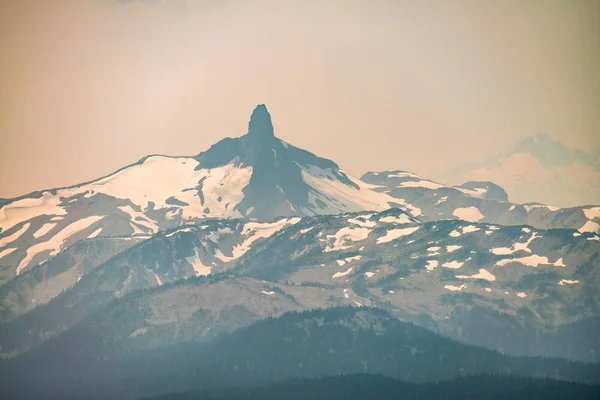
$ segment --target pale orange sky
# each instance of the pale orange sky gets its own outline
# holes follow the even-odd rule
[[[105,175],[148,154],[194,155],[225,136],[242,136],[254,105],[265,102],[272,115],[277,137],[335,161],[356,177],[369,170],[406,169],[428,176],[462,161],[474,161],[510,148],[523,137],[542,132],[583,150],[599,146],[600,96],[600,1],[529,1],[275,0],[136,0],[120,3],[109,0],[0,0],[0,197],[11,197],[37,190],[73,184]]]

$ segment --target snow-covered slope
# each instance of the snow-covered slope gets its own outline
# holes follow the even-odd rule
[[[570,148],[544,134],[539,134],[522,140],[511,151],[477,162],[464,164],[448,169],[435,177],[439,180],[456,184],[470,180],[480,180],[493,181],[506,189],[511,200],[519,203],[540,202],[563,207],[571,207],[590,204],[600,204],[600,159],[597,153],[586,153],[577,149]]]
[[[110,296],[120,297],[133,291],[192,277],[208,275],[223,272],[257,243],[300,221],[300,217],[284,217],[265,222],[231,219],[209,219],[198,225],[185,225],[161,232],[149,238],[144,236],[126,237],[98,237],[77,242],[46,263],[30,268],[0,287],[0,323],[4,323],[36,307],[48,302],[83,279],[83,283],[90,282],[85,288],[85,296],[108,292]],[[119,254],[134,246],[135,250],[130,253]]]
[[[397,203],[391,196],[370,190],[366,184],[345,174],[334,162],[321,158],[284,142],[274,136],[270,115],[264,105],[259,105],[252,114],[247,135],[237,138],[227,138],[215,144],[207,151],[192,157],[149,156],[108,176],[72,187],[42,191],[7,201],[0,209],[0,283],[57,254],[60,250],[88,237],[111,236],[151,235],[161,229],[165,229],[207,218],[237,218],[242,217],[266,220],[279,216],[306,216],[365,210],[384,210]]]

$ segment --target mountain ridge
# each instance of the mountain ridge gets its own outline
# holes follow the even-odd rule
[[[226,138],[193,157],[150,155],[101,178],[68,187],[35,192],[7,201],[0,209],[0,284],[30,267],[41,263],[78,240],[93,236],[148,235],[179,225],[198,222],[206,218],[250,218],[268,220],[280,216],[331,214],[368,209],[382,210],[394,205],[398,201],[388,196],[369,190],[366,184],[349,177],[333,162],[288,144],[275,137],[268,110],[262,105],[256,108],[250,120],[247,134],[237,138]]]
[[[135,339],[140,345],[170,331],[171,314],[179,315],[179,337],[195,336],[199,341],[206,334],[195,330],[235,309],[242,311],[239,319],[207,331],[210,335],[289,310],[345,304],[376,305],[389,308],[395,315],[451,337],[518,354],[554,354],[582,360],[594,359],[596,345],[580,339],[574,349],[566,345],[564,336],[521,347],[529,333],[536,332],[538,338],[550,331],[600,315],[596,288],[599,235],[571,230],[539,230],[525,226],[504,226],[453,220],[422,222],[398,208],[377,213],[366,212],[308,217],[281,217],[271,222],[224,219],[209,220],[197,225],[174,228],[129,247],[101,264],[82,269],[76,262],[68,267],[54,263],[37,267],[0,288],[0,301],[5,309],[1,312],[0,343],[4,354],[24,351],[73,326],[100,307],[116,301],[126,312],[129,322],[137,321],[128,334],[140,329],[147,333]],[[59,270],[68,289],[62,292],[55,290],[51,300],[31,310],[27,307],[45,285],[44,279],[24,291],[20,281],[32,282],[30,278],[44,268],[49,281]],[[199,307],[204,309],[201,321],[191,317]],[[586,326],[573,327],[573,335],[581,335]],[[148,324],[139,319],[144,315],[155,315]],[[501,336],[492,330],[504,325]]]
[[[241,218],[267,220],[280,216],[306,216],[371,210],[380,211],[393,207],[399,207],[424,220],[457,219],[514,225],[526,224],[541,228],[574,228],[586,232],[600,232],[600,207],[561,209],[544,206],[507,203],[502,188],[488,182],[469,182],[460,186],[450,187],[405,171],[365,174],[361,180],[349,176],[334,162],[282,141],[275,136],[270,115],[264,105],[259,105],[252,113],[246,134],[240,137],[224,139],[193,157],[150,155],[103,177],[77,185],[37,192],[7,200],[0,208],[0,285],[29,268],[42,263],[82,239],[100,236],[148,236],[176,226],[198,223],[207,218]]]

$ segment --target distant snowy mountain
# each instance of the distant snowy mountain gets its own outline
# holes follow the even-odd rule
[[[581,205],[600,204],[600,150],[588,153],[567,146],[545,134],[539,134],[522,140],[511,151],[477,162],[464,164],[449,169],[439,174],[435,179],[452,184],[458,184],[468,181],[492,181],[506,189],[511,200],[519,203],[538,202],[563,207],[572,207]]]
[[[5,200],[0,209],[0,284],[26,269],[46,260],[77,241],[98,236],[148,236],[160,230],[209,218],[252,218],[266,220],[281,216],[306,216],[366,210],[383,210],[398,204],[396,200],[385,194],[369,190],[364,183],[347,175],[333,162],[291,145],[275,137],[270,115],[264,105],[259,105],[252,114],[247,134],[238,138],[226,138],[194,157],[148,156],[103,178],[71,187],[37,192],[11,200]]]

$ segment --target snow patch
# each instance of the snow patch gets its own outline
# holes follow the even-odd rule
[[[531,253],[531,251],[528,247],[535,239],[539,237],[535,231],[525,243],[521,243],[517,242],[513,244],[513,246],[509,248],[507,247],[497,248],[493,248],[489,251],[497,255],[505,255],[512,254],[518,251],[523,251]]]
[[[561,279],[558,284],[561,285],[570,284],[574,284],[579,283],[579,280],[575,280]]]
[[[426,269],[429,271],[431,271],[437,267],[438,267],[438,263],[439,264],[437,260],[428,260],[427,262]]]
[[[142,335],[146,333],[148,329],[148,327],[142,327],[144,328],[139,328],[134,331],[134,332],[129,335],[129,338],[134,338],[140,335]]]
[[[231,261],[235,258],[233,257],[224,255],[220,249],[216,249],[215,252],[214,257],[226,263]]]
[[[21,261],[16,270],[16,274],[19,275],[23,268],[27,267],[28,265],[34,257],[36,255],[44,251],[50,250],[50,256],[56,255],[67,240],[72,236],[87,228],[104,217],[102,216],[88,216],[90,217],[83,218],[72,223],[61,230],[47,241],[38,243],[28,248],[26,252],[25,258]]]
[[[534,255],[511,259],[505,259],[498,261],[495,265],[499,266],[503,266],[512,263],[520,263],[527,266],[533,267],[537,267],[540,265],[553,265],[553,263],[550,263],[547,257],[544,256]]]
[[[351,218],[346,221],[348,222],[362,227],[371,228],[377,225],[376,221],[363,221],[353,218]]]
[[[472,206],[470,207],[457,208],[453,211],[453,215],[460,219],[471,222],[476,222],[484,218],[484,216],[477,207]]]
[[[100,234],[102,230],[102,228],[99,228],[96,230],[91,234],[87,237],[87,239],[91,239],[94,238]]]
[[[566,267],[566,265],[564,263],[562,258],[559,258],[558,260],[554,262],[554,265],[558,267]]]
[[[196,276],[206,276],[211,274],[212,268],[212,267],[204,265],[201,260],[198,251],[198,249],[195,250],[195,255],[191,257],[187,257],[186,260],[190,263],[192,267],[195,272]]]
[[[404,209],[408,210],[412,216],[417,217],[422,215],[422,210],[419,208],[407,202],[403,199],[399,198],[394,198],[394,203],[398,203]]]
[[[447,201],[448,197],[449,196],[444,196],[440,198],[435,204],[436,205],[438,205],[446,201]]]
[[[596,218],[600,218],[600,207],[594,207],[590,208],[586,208],[582,209],[582,210],[587,218],[591,220],[595,219]]]
[[[524,207],[528,213],[529,212],[532,210],[541,208],[545,208],[551,211],[556,211],[560,209],[557,207],[549,206],[541,204],[531,204],[529,205],[524,205]]]
[[[458,269],[465,263],[463,262],[455,261],[452,261],[442,264],[442,267],[453,269]]]
[[[225,166],[209,169],[195,169],[199,165],[198,161],[192,158],[157,156],[152,156],[147,158],[141,163],[133,165],[116,173],[81,187],[60,191],[60,195],[73,194],[85,192],[101,193],[121,199],[129,200],[143,211],[147,210],[150,202],[154,203],[154,209],[173,208],[166,202],[171,196],[189,205],[181,206],[182,212],[181,218],[186,219],[204,216],[204,208],[210,208],[211,212],[223,217],[242,216],[234,207],[243,199],[242,189],[249,183],[252,172],[252,167],[240,168],[236,163],[237,159]],[[205,201],[202,205],[196,189],[202,180],[202,190]],[[221,202],[216,201],[218,197],[222,198]]]
[[[134,234],[140,233],[143,234],[149,233],[141,230],[135,226],[138,225],[144,227],[152,233],[156,233],[159,229],[157,223],[149,218],[141,212],[135,211],[132,207],[128,205],[129,206],[119,206],[118,208],[122,211],[128,214],[130,218],[130,224],[134,230]]]
[[[130,221],[129,224],[133,230],[133,236],[140,235],[145,235],[146,233],[146,232],[140,229],[137,225]]]
[[[66,214],[66,210],[59,205],[61,201],[58,195],[54,195],[49,192],[44,192],[40,198],[26,198],[12,202],[0,208],[0,228],[4,232],[20,223],[40,215],[51,215],[53,216]]]
[[[192,229],[189,227],[185,227],[176,230],[170,233],[165,235],[165,237],[171,237],[177,234],[185,232],[192,232]]]
[[[582,227],[578,229],[581,232],[587,232],[596,233],[600,232],[600,225],[597,223],[590,220],[589,219]]]
[[[190,205],[183,207],[182,219],[201,218],[206,215],[205,210],[207,207],[210,211],[210,215],[215,215],[226,218],[231,217],[242,217],[241,213],[235,207],[242,201],[244,196],[243,189],[249,184],[253,169],[250,166],[243,168],[238,167],[236,157],[231,163],[221,167],[208,169],[203,169],[193,172],[194,179],[188,184],[181,186],[182,193],[176,197]],[[197,190],[188,190],[197,188],[199,180],[203,182],[201,188],[205,202],[202,204],[199,200]]]
[[[306,166],[296,163],[301,169],[302,178],[306,184],[315,189],[315,192],[309,193],[309,200],[312,210],[319,210],[319,213],[325,213],[336,214],[342,212],[353,212],[365,210],[382,211],[389,208],[389,202],[395,201],[394,198],[384,193],[377,192],[373,190],[374,186],[347,176],[358,188],[346,184],[339,179],[331,168],[322,168],[315,166]],[[317,200],[322,201],[326,206],[323,210],[319,205]]]
[[[464,284],[460,286],[449,285],[445,285],[444,288],[451,291],[462,291],[466,285],[467,284]]]
[[[430,189],[435,190],[437,189],[446,187],[447,186],[443,185],[430,181],[426,180],[422,180],[418,181],[405,181],[400,183],[399,186],[402,187],[411,187],[413,188],[418,187]]]
[[[480,230],[481,229],[473,225],[468,225],[470,226],[463,227],[462,231],[463,233],[463,234],[475,232]]]
[[[347,275],[351,273],[353,269],[352,267],[351,267],[346,270],[347,271],[342,272],[338,272],[333,274],[332,277],[332,279],[336,279]]]
[[[163,283],[161,279],[158,274],[157,275],[154,271],[147,269],[149,268],[144,267],[144,269],[148,272],[152,274],[155,279],[157,284],[158,284],[160,287]]]
[[[455,189],[463,193],[473,197],[480,198],[487,192],[487,189],[483,188],[465,189],[466,188],[456,187],[452,187]]]
[[[484,269],[479,269],[479,271],[477,274],[468,276],[464,275],[455,276],[457,277],[455,278],[462,279],[483,279],[489,281],[493,281],[496,279],[494,275]]]
[[[288,225],[294,225],[302,220],[298,216],[293,218],[285,218],[277,221],[268,223],[260,222],[249,222],[245,224],[241,234],[249,236],[240,245],[236,245],[232,250],[233,255],[232,259],[237,259],[247,252],[252,244],[257,240],[263,238],[268,238]]]
[[[389,230],[385,235],[377,239],[377,244],[380,244],[390,242],[398,238],[409,235],[413,233],[419,229],[419,226],[415,227],[394,229]]]
[[[0,252],[0,259],[10,254],[16,250],[18,249],[16,248],[7,248],[1,251]]]
[[[336,251],[346,249],[352,247],[352,245],[345,244],[346,241],[354,242],[361,241],[367,238],[371,230],[367,228],[362,228],[344,227],[339,230],[333,235],[327,235],[327,238],[331,239],[331,238],[335,239],[333,245],[329,245],[325,248],[324,252]]]
[[[15,241],[24,233],[28,230],[31,224],[29,223],[25,223],[22,227],[13,233],[0,239],[0,247],[3,247]]]
[[[57,224],[55,223],[47,223],[41,226],[37,231],[33,233],[34,238],[38,238],[43,236],[52,230]]]
[[[350,297],[347,292],[350,290],[348,289],[344,289],[343,292],[345,298],[350,300],[356,304],[357,306],[361,307],[362,305],[362,304],[350,298]]]
[[[411,223],[413,222],[408,215],[404,214],[402,214],[398,216],[385,216],[379,219],[379,221],[385,223],[406,224]]]

